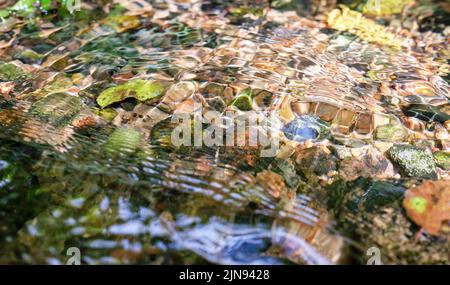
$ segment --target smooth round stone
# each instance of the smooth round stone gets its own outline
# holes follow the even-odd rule
[[[401,126],[397,124],[388,124],[386,125],[378,126],[375,132],[375,138],[378,140],[389,142],[399,142],[404,141],[408,134],[406,130]]]
[[[123,128],[123,127],[115,130],[110,136],[105,146],[106,151],[110,154],[127,153],[133,153],[138,147],[142,138],[141,133],[131,128]]]
[[[329,134],[329,130],[330,126],[325,122],[319,118],[315,116],[309,115],[303,115],[288,123],[283,129],[284,133],[288,139],[298,141],[300,142],[308,140],[322,140],[326,138]]]

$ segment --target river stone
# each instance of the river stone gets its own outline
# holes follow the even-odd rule
[[[322,148],[318,147],[310,147],[312,148],[302,149],[297,152],[295,158],[296,169],[305,173],[314,173],[317,175],[325,175],[331,171],[335,171],[337,167],[337,158],[331,154],[325,152]]]
[[[78,115],[82,108],[82,103],[79,97],[73,96],[69,94],[65,93],[53,93],[33,103],[29,111],[31,115],[37,117],[41,121],[45,122],[58,127],[66,125],[71,121]]]
[[[289,187],[296,187],[300,184],[301,180],[299,176],[297,175],[294,163],[289,159],[290,160],[284,159],[276,159],[275,161],[274,168],[273,170],[283,176],[284,180]]]
[[[448,120],[450,120],[450,115],[443,111],[442,107],[438,107],[429,105],[421,104],[413,104],[408,107],[403,110],[403,111],[406,116],[418,118],[418,119],[429,122],[433,121],[441,123],[443,123]]]
[[[436,169],[434,159],[430,151],[426,149],[420,148],[414,146],[408,145],[394,145],[388,150],[388,154],[392,161],[396,163],[406,175],[413,177],[428,178],[436,178]]]
[[[349,212],[357,213],[362,210],[365,212],[372,212],[378,208],[382,209],[387,206],[395,204],[399,206],[402,200],[403,195],[406,190],[402,187],[389,182],[379,181],[374,181],[369,178],[359,178],[351,182],[340,180],[335,181],[327,187],[330,191],[328,206],[334,211],[338,210]]]
[[[375,138],[378,140],[389,142],[399,142],[404,141],[404,140],[407,136],[407,131],[401,126],[397,124],[388,124],[386,125],[378,126],[375,132]]]
[[[373,178],[382,179],[393,178],[395,174],[393,165],[385,156],[374,148],[364,150],[358,157],[352,157],[343,159],[339,164],[339,173],[342,178],[349,181],[355,180],[360,177]]]
[[[324,139],[329,136],[330,132],[330,125],[316,116],[310,115],[303,115],[288,123],[283,129],[284,133],[288,139],[297,141],[302,142],[302,141],[311,140],[320,141]]]
[[[450,170],[450,153],[442,151],[437,151],[439,152],[434,153],[434,157],[438,166],[446,170]]]
[[[122,153],[133,153],[139,146],[142,137],[141,133],[134,129],[130,128],[118,128],[111,134],[105,146],[105,150],[112,155]]]
[[[5,64],[0,64],[0,81],[21,81],[25,80],[30,77],[30,75],[17,66],[13,64],[9,63],[3,63]]]

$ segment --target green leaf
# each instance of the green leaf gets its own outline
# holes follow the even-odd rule
[[[106,89],[101,93],[97,99],[97,104],[103,108],[110,105],[114,103],[120,102],[128,98],[134,98],[142,102],[159,97],[163,94],[165,90],[165,86],[162,82],[156,81],[148,81],[140,79],[135,79],[124,84]]]
[[[245,111],[249,111],[253,109],[253,102],[251,94],[251,90],[250,88],[246,88],[238,95],[236,97],[232,102],[231,105],[234,106],[235,106],[241,110]]]

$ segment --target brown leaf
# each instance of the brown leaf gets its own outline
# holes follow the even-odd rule
[[[446,222],[450,221],[450,181],[426,181],[419,186],[410,189],[406,191],[404,196],[403,205],[406,210],[408,216],[417,224],[421,226],[431,234],[434,235],[438,235],[444,227]]]

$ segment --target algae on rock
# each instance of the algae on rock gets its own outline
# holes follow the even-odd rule
[[[434,158],[429,150],[409,145],[394,145],[387,151],[392,161],[396,163],[406,175],[413,177],[428,178],[436,178],[436,172]]]

